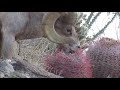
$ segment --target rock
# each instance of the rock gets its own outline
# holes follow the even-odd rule
[[[14,72],[14,68],[13,67],[10,63],[12,61],[8,60],[4,60],[0,62],[0,72],[3,73],[4,75],[8,75],[9,77],[10,73],[13,73]],[[4,76],[2,74],[0,75]]]
[[[62,78],[62,77],[55,75],[44,70],[39,68],[39,69],[33,65],[28,62],[24,60],[19,60],[15,59],[11,61],[12,60],[1,60],[0,58],[1,63],[0,61],[0,78]]]

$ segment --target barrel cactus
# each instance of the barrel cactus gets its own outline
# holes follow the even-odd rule
[[[89,59],[92,65],[93,71],[93,77],[98,78],[105,78],[109,77],[114,78],[119,78],[120,76],[120,43],[119,41],[108,38],[103,38],[97,41],[92,45],[90,45],[87,52],[86,51],[87,56]]]
[[[91,66],[83,51],[84,50],[79,49],[81,50],[76,51],[76,53],[67,55],[62,52],[57,52],[52,55],[47,55],[47,58],[45,60],[45,69],[48,71],[57,75],[59,75],[65,78],[92,78],[92,71]]]

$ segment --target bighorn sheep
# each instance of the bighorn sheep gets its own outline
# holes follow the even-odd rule
[[[13,56],[14,48],[14,42],[20,40],[35,38],[44,37],[48,38],[51,41],[58,44],[65,46],[68,50],[68,52],[72,50],[74,51],[75,49],[79,47],[79,44],[78,35],[73,24],[72,23],[74,19],[73,18],[69,18],[72,13],[66,12],[0,12],[0,54],[1,54],[0,56],[3,56],[4,59],[12,59],[14,55]]]

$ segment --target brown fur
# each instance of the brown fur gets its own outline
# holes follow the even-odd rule
[[[0,12],[0,26],[1,24],[0,33],[0,55],[1,57],[1,53],[4,58],[5,59],[12,59],[14,51],[14,44],[16,40],[20,40],[29,39],[35,38],[46,37],[45,34],[45,33],[42,29],[41,31],[42,21],[45,13],[43,12]],[[74,40],[74,41],[78,42],[78,36],[76,32],[72,27],[74,27],[71,24],[66,21],[67,22],[63,24],[63,21],[61,20],[57,20],[55,26],[56,31],[61,35],[69,37],[70,36],[72,36]],[[68,43],[68,45],[71,44],[76,44],[71,42],[72,43]],[[70,29],[69,32],[66,30]],[[65,46],[66,48],[66,45]]]
[[[0,22],[0,56],[1,58],[1,54],[2,44],[2,37],[1,28],[2,26]]]

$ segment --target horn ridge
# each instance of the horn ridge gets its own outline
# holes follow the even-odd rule
[[[67,37],[59,35],[55,30],[54,26],[57,19],[62,15],[66,15],[68,13],[65,12],[61,13],[53,12],[49,12],[45,17],[43,21],[43,30],[44,30],[46,35],[49,40],[55,43],[62,44],[64,43],[65,44],[72,42],[73,42],[75,41],[71,38],[73,37]]]

